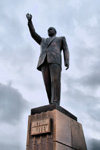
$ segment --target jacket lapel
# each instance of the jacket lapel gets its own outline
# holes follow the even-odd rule
[[[56,37],[55,36],[51,38],[47,38],[47,46],[48,48],[50,44],[54,41]]]

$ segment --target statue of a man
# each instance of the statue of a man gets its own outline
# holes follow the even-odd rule
[[[31,14],[27,14],[26,16],[28,20],[28,25],[30,33],[32,37],[41,47],[41,51],[37,67],[37,69],[41,71],[43,76],[45,86],[47,94],[49,101],[50,104],[54,104],[53,103],[60,105],[60,99],[61,81],[61,52],[63,49],[64,58],[64,62],[66,67],[66,71],[69,67],[69,53],[68,48],[65,37],[64,36],[60,37],[56,37],[56,33],[57,33],[55,28],[54,27],[50,27],[48,30],[48,38],[43,38],[39,35],[36,32],[32,22],[32,16]]]

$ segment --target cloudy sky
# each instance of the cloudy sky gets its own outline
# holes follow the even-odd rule
[[[17,1],[9,0],[0,1],[0,69],[0,150],[25,150],[26,141],[27,125],[27,118],[30,113],[30,109],[36,107],[48,104],[48,102],[45,90],[41,73],[36,68],[39,55],[40,51],[39,46],[32,39],[29,33],[27,25],[27,21],[25,16],[27,12],[31,13],[33,16],[33,22],[37,32],[43,37],[47,37],[47,30],[49,26],[54,26],[57,30],[58,36],[64,36],[66,37],[70,53],[70,67],[68,71],[66,71],[63,62],[62,77],[61,106],[71,112],[78,117],[78,121],[82,123],[87,144],[89,150],[100,150],[100,68],[99,70],[100,62],[100,1],[98,0],[33,0],[15,0]]]

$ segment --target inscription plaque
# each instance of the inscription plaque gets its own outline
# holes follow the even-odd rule
[[[31,126],[31,135],[34,135],[32,136],[46,133],[50,133],[51,131],[51,119],[46,119],[42,120],[32,121]]]

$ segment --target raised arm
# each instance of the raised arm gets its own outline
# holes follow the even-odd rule
[[[64,63],[67,68],[66,67],[66,71],[69,67],[69,52],[67,44],[66,39],[67,38],[63,37],[63,44],[62,48],[63,48],[64,59]]]
[[[33,39],[40,45],[42,40],[41,36],[36,33],[35,30],[35,29],[32,22],[32,15],[31,14],[27,14],[26,16],[28,21],[28,25],[30,33]]]

